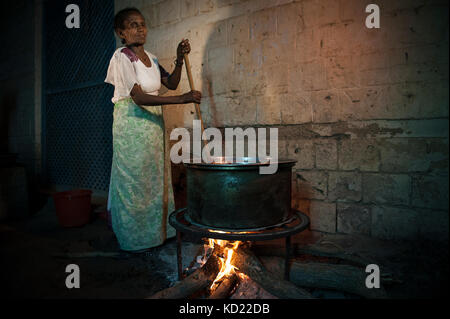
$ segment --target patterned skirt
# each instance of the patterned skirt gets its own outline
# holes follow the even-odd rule
[[[134,103],[132,98],[119,100],[114,106],[113,139],[113,155],[108,205],[110,210],[112,227],[122,250],[133,251],[149,248],[161,245],[167,238],[175,236],[175,229],[164,219],[163,206],[164,178],[164,124],[162,115],[161,106],[147,107],[146,111]],[[168,178],[168,214],[174,210],[174,203],[169,161]]]

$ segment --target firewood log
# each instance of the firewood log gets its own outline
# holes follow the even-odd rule
[[[311,288],[327,289],[346,292],[366,298],[387,298],[387,294],[383,287],[370,289],[365,286],[366,275],[365,269],[349,265],[317,263],[309,262],[303,263],[295,261],[290,263],[290,281],[294,284],[302,287]],[[275,278],[282,279],[284,274],[285,260],[279,257],[260,257],[261,262],[268,271],[272,273]]]
[[[331,258],[348,264],[365,268],[368,264],[380,264],[380,263],[372,259],[362,256],[357,253],[350,253],[341,249],[337,249],[334,247],[325,247],[317,245],[302,245],[293,247],[292,252],[293,257],[296,256],[313,256]],[[285,257],[285,250],[284,246],[273,246],[269,247],[259,246],[253,246],[252,251],[259,256],[267,256]],[[381,275],[381,282],[386,285],[402,283],[402,281],[397,278],[389,268],[383,266],[383,271]]]
[[[346,261],[352,264],[361,266],[365,266],[374,262],[356,254],[347,252],[333,247],[324,247],[316,245],[299,246],[295,245],[292,249],[292,255],[307,255],[334,258]],[[285,251],[285,246],[253,246],[252,250],[256,255],[261,256],[273,256],[284,257]]]
[[[204,265],[182,280],[178,282],[173,286],[160,291],[149,297],[149,299],[180,299],[187,298],[199,291],[208,287],[215,279],[220,271],[221,263],[218,257],[219,249],[215,248],[213,252]]]
[[[228,297],[231,291],[234,287],[237,281],[237,276],[234,272],[232,274],[225,277],[223,279],[219,286],[207,297],[210,299],[224,299]]]
[[[232,264],[241,272],[245,274],[271,294],[281,299],[308,299],[312,298],[311,294],[307,291],[299,287],[288,281],[278,278],[271,273],[267,271],[255,255],[245,248],[238,248],[232,258]]]

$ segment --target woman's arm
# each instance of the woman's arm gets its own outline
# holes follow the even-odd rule
[[[182,39],[177,48],[177,54],[176,65],[174,70],[170,76],[161,78],[161,82],[169,89],[172,90],[176,90],[180,81],[183,62],[184,56],[185,54],[189,54],[191,50],[190,44],[188,39]]]
[[[183,62],[179,62],[177,58],[177,62],[174,70],[170,76],[166,77],[162,77],[161,80],[162,84],[171,90],[176,90],[180,81],[182,68]]]
[[[142,89],[139,85],[135,84],[131,90],[130,95],[133,100],[137,105],[154,106],[172,104],[200,103],[201,99],[201,93],[198,91],[191,91],[182,95],[174,96],[166,96],[168,97],[160,96],[156,96],[148,94],[142,91]]]

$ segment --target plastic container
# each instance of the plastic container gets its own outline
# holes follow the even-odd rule
[[[88,223],[90,219],[91,211],[91,200],[92,190],[75,189],[77,190],[72,190],[53,194],[53,198],[55,206],[57,218],[60,225],[64,227],[77,227],[82,226]]]

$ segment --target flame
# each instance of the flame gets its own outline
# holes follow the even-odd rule
[[[218,283],[222,278],[231,274],[238,268],[231,264],[232,257],[235,251],[242,242],[238,241],[231,242],[224,240],[213,239],[209,238],[209,246],[213,249],[216,244],[223,248],[224,253],[224,257],[218,257],[221,262],[221,268],[217,276],[211,285],[209,289],[214,289],[218,284]]]
[[[240,279],[243,280],[248,280],[249,278],[247,275],[241,272],[238,272],[237,274]]]

